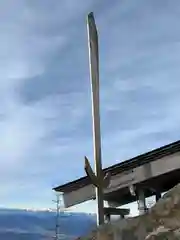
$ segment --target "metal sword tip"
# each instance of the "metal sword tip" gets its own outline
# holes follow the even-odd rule
[[[95,22],[94,16],[93,12],[90,12],[87,16],[87,21],[90,22]]]
[[[95,13],[91,12],[88,14],[88,18],[94,18],[94,14]]]

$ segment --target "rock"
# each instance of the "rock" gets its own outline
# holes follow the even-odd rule
[[[167,240],[175,240],[180,239],[180,183],[178,185],[171,189],[145,214],[137,217],[120,220],[112,223],[106,224],[100,227],[96,230],[87,236],[79,238],[82,240],[94,240],[98,239],[107,240]]]

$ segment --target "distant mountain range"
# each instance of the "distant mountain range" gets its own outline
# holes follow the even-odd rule
[[[55,234],[56,218],[56,212],[48,211],[39,211],[8,209],[0,209],[0,239],[5,240],[14,240],[18,239],[31,240],[50,239],[54,239]],[[83,213],[75,213],[61,212],[59,219],[60,239],[69,240],[74,239],[78,237],[88,233],[90,231],[95,228],[96,224],[94,215],[90,215]]]

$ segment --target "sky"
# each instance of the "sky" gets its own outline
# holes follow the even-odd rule
[[[180,139],[179,125],[180,119],[180,110],[178,106],[180,99],[180,70],[179,66],[180,58],[180,2],[167,0],[135,0],[115,0],[111,3],[107,0],[90,0],[86,1],[80,0],[38,0],[5,0],[0,2],[0,190],[0,207],[31,208],[48,208],[52,206],[52,199],[56,197],[51,188],[84,175],[84,156],[87,156],[93,166],[93,152],[91,106],[86,19],[87,14],[93,10],[99,34],[100,68],[100,88],[102,151],[103,168]],[[96,204],[91,202],[77,207],[75,211],[94,211]]]

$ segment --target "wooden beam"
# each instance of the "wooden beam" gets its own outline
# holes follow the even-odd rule
[[[120,202],[113,201],[109,201],[107,202],[109,207],[111,207],[115,208],[120,206],[121,205]]]
[[[124,216],[129,214],[130,213],[130,209],[115,208],[110,207],[109,209],[109,207],[105,207],[104,210],[105,215],[115,215]]]

